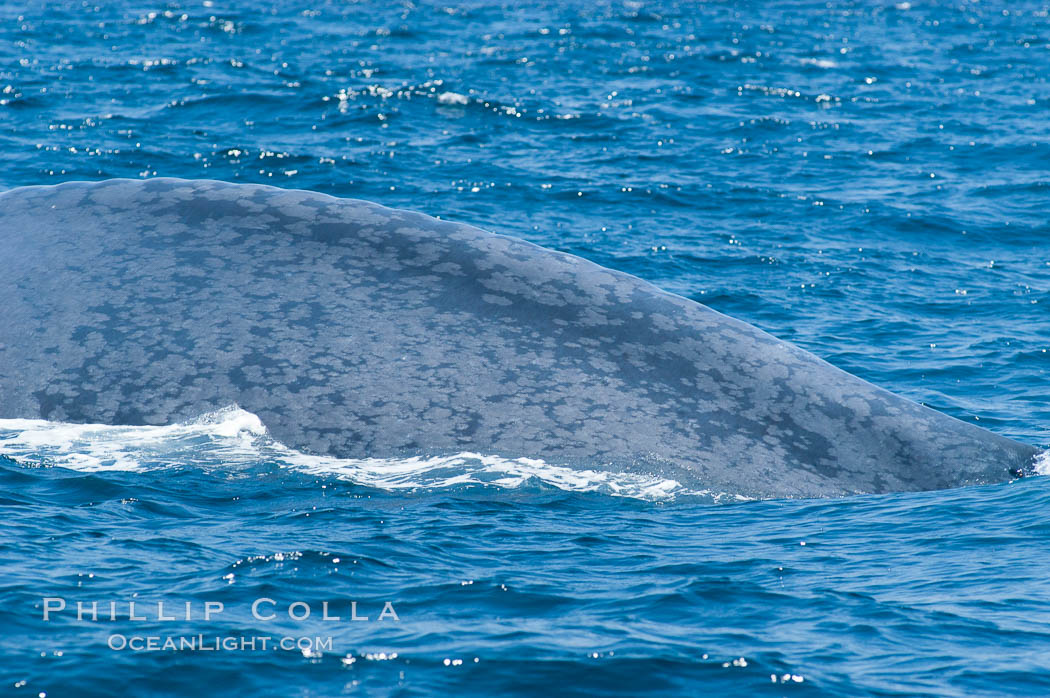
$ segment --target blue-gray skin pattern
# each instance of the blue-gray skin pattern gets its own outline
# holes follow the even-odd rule
[[[622,273],[508,237],[414,213],[310,192],[208,181],[152,179],[21,188],[0,195],[0,416],[111,424],[168,424],[235,403],[259,416],[275,438],[302,451],[345,457],[397,457],[465,452],[537,458],[561,465],[660,474],[692,488],[751,496],[825,496],[939,488],[1004,480],[1031,462],[1036,450],[884,391],[756,328]]]

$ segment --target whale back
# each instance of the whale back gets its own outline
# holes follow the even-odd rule
[[[115,424],[166,424],[234,404],[258,415],[276,439],[303,451],[346,457],[397,457],[472,452],[535,458],[577,467],[655,472],[704,489],[753,496],[816,496],[938,488],[1002,480],[1031,460],[1036,450],[889,393],[744,323],[632,277],[562,253],[421,214],[308,192],[207,181],[153,179],[27,187],[0,196],[0,416]]]

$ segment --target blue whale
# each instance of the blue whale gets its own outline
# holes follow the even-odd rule
[[[574,467],[660,474],[688,486],[753,497],[809,497],[941,488],[1005,480],[1030,468],[1037,449],[960,421],[878,388],[758,329],[628,275],[529,243],[416,213],[310,192],[208,181],[151,179],[18,188],[0,196],[0,416],[111,424],[167,424],[233,404],[257,414],[275,438],[301,451],[345,457],[396,457],[470,452],[536,458]]]

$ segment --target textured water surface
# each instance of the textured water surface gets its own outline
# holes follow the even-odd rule
[[[360,198],[455,219],[584,256],[739,317],[884,387],[997,432],[1038,445],[1050,443],[1046,372],[1050,362],[1050,166],[1050,19],[1043,3],[403,3],[234,5],[212,0],[194,4],[30,3],[0,6],[0,187],[117,177],[169,176],[266,183]],[[1045,478],[955,491],[818,501],[711,502],[661,481],[609,481],[545,464],[487,461],[468,454],[448,462],[317,462],[266,443],[249,417],[228,415],[160,433],[71,431],[63,425],[0,424],[0,501],[0,692],[19,695],[161,694],[192,689],[282,695],[536,692],[845,694],[1047,694],[1050,648]],[[112,635],[332,636],[331,651],[136,652],[106,648]],[[79,624],[69,610],[44,623],[44,596],[121,604],[122,620]],[[190,621],[156,621],[156,600],[195,604]],[[249,606],[260,597],[275,599],[280,621],[253,620]],[[153,620],[129,621],[127,603],[134,595],[153,603]],[[292,622],[284,611],[296,600],[312,605],[311,619]],[[199,617],[205,601],[224,601],[227,611],[207,622]],[[318,620],[323,600],[342,608],[343,622]],[[351,599],[371,621],[345,621]],[[387,600],[400,620],[375,620]]]

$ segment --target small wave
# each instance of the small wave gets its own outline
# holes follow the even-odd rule
[[[475,484],[514,488],[538,481],[566,491],[591,492],[650,500],[663,500],[682,495],[708,497],[718,500],[726,497],[711,492],[688,490],[674,480],[650,475],[564,467],[529,458],[510,458],[469,452],[433,457],[347,459],[301,453],[271,438],[258,416],[233,405],[189,421],[165,426],[120,426],[66,423],[24,419],[0,419],[0,454],[19,462],[58,466],[82,471],[151,470],[187,466],[211,468],[245,467],[263,462],[322,476],[333,476],[366,486],[390,490],[441,488]]]
[[[799,60],[799,63],[803,65],[809,65],[821,68],[828,69],[835,68],[839,65],[836,61],[828,59],[807,57]]]
[[[466,105],[470,102],[469,98],[465,95],[449,91],[447,91],[439,94],[437,98],[439,103],[446,105]]]

